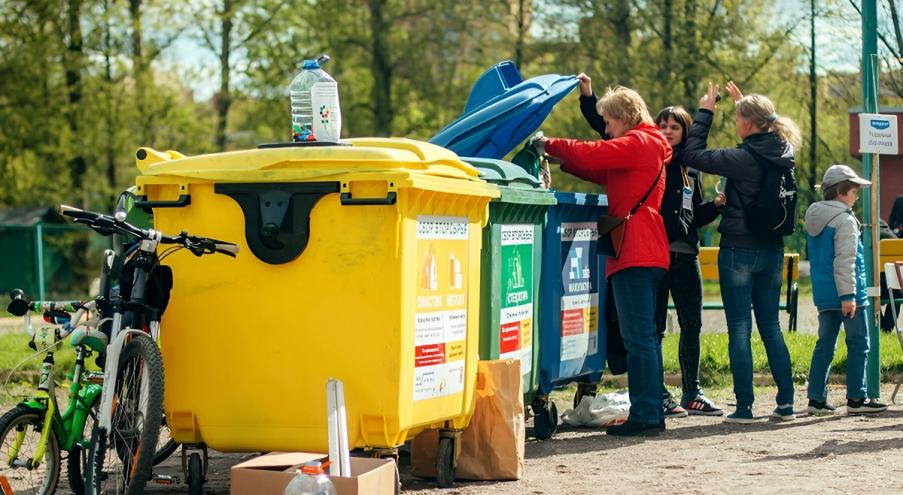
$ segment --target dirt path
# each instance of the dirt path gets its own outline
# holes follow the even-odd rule
[[[859,417],[842,414],[827,418],[815,418],[801,414],[796,421],[784,423],[766,419],[774,406],[774,389],[758,388],[755,413],[763,418],[754,425],[725,425],[720,418],[691,417],[669,420],[668,431],[656,439],[619,439],[607,436],[599,429],[561,429],[553,439],[543,442],[529,440],[526,446],[525,478],[514,482],[459,482],[454,489],[438,490],[432,481],[416,479],[409,476],[409,458],[402,456],[403,493],[456,495],[473,494],[593,494],[618,490],[628,493],[862,493],[903,493],[903,406],[892,406],[888,412],[875,417]],[[249,455],[212,453],[207,493],[228,494],[229,467]],[[147,493],[186,492],[185,484],[170,487],[151,486]],[[177,475],[178,457],[174,455],[162,470]],[[723,405],[732,396],[728,389],[711,394]],[[805,408],[805,388],[798,388],[796,406],[799,411]],[[830,394],[836,404],[843,396],[844,388],[833,386]],[[561,397],[558,405],[561,412],[567,405],[569,397]],[[886,384],[882,396],[889,398],[892,387]]]

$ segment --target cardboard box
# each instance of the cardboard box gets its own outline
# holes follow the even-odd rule
[[[326,460],[324,454],[296,453],[270,453],[241,463],[231,467],[231,495],[281,495],[289,481],[295,476],[296,471],[303,463],[316,460]],[[394,495],[396,484],[396,469],[393,460],[355,457],[351,457],[352,477],[330,477],[339,495]]]

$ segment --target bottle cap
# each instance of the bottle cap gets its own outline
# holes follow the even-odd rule
[[[329,466],[330,462],[328,460],[323,462],[316,461],[312,461],[305,463],[301,467],[301,471],[306,474],[320,474],[324,473],[325,468]]]

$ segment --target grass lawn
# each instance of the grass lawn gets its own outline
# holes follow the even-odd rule
[[[700,379],[707,386],[716,386],[730,384],[730,369],[728,351],[728,335],[724,333],[703,333],[701,337]],[[817,335],[785,332],[784,337],[790,354],[794,379],[798,383],[806,383],[812,353],[817,339]],[[893,375],[903,373],[903,352],[895,334],[881,332],[880,337],[881,372],[884,380]],[[663,342],[664,373],[679,373],[678,352],[679,334],[667,334]],[[758,334],[754,333],[752,337],[754,373],[770,374],[764,348]],[[841,330],[831,372],[833,374],[845,374],[847,353],[844,341],[844,334]]]
[[[39,377],[42,363],[45,353],[37,353],[28,347],[28,336],[22,332],[0,334],[0,382],[4,387],[0,394],[0,406],[10,406],[18,402],[23,395],[30,395],[35,392]],[[58,391],[64,387],[68,387],[69,381],[67,377],[74,369],[74,350],[67,340],[62,343],[60,348],[54,355],[55,362],[54,373]],[[90,368],[94,368],[93,357],[87,360]]]

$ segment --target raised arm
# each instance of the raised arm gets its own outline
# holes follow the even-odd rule
[[[591,78],[584,73],[580,73],[577,77],[579,84],[581,94],[579,100],[581,112],[587,122],[603,139],[607,138],[605,131],[605,124],[604,120],[598,113],[596,109],[596,104],[598,100],[591,87]]]
[[[713,115],[710,110],[702,108],[696,114],[687,138],[687,144],[683,156],[685,165],[692,167],[707,173],[718,175],[732,179],[741,179],[756,171],[750,169],[751,160],[747,151],[740,148],[717,149],[709,150],[705,149],[708,135],[712,124]]]

